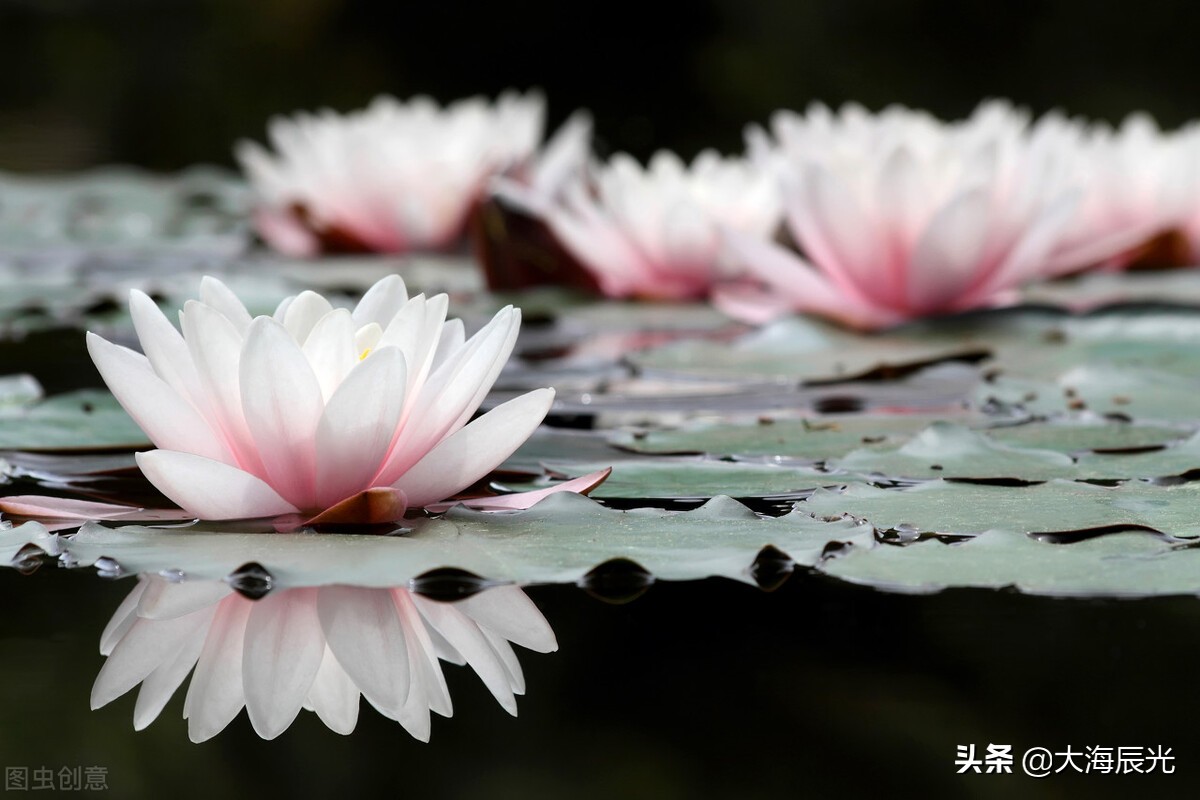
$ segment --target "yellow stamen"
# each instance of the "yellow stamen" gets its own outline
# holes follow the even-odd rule
[[[359,357],[359,361],[364,360],[371,352],[373,348],[367,347],[360,353]]]

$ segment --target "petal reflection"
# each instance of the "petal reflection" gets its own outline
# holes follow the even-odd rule
[[[349,735],[357,723],[360,696],[422,741],[430,737],[430,711],[450,717],[452,708],[440,661],[470,665],[507,712],[516,715],[515,696],[524,693],[524,678],[510,642],[544,653],[558,648],[546,619],[518,586],[497,587],[452,604],[429,600],[403,588],[368,588],[342,585],[277,590],[258,602],[246,598],[218,582],[173,582],[143,574],[102,635],[101,652],[108,656],[92,690],[92,708],[103,706],[141,683],[135,711],[135,728],[149,726],[194,668],[184,707],[191,741],[202,742],[218,734],[246,707],[256,733],[269,740],[286,730],[302,708],[313,711],[334,731]]]

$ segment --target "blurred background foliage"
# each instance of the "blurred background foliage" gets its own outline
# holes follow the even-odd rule
[[[541,87],[549,97],[551,125],[581,106],[594,111],[602,151],[626,150],[642,158],[662,147],[690,156],[705,146],[740,150],[742,126],[780,108],[857,100],[875,109],[897,101],[949,116],[965,115],[982,97],[1008,96],[1040,113],[1052,107],[1116,122],[1131,110],[1146,109],[1170,127],[1200,114],[1200,97],[1190,79],[1200,6],[1150,0],[1133,5],[1064,0],[1012,0],[1008,3],[925,0],[802,2],[795,0],[699,0],[685,5],[629,0],[388,3],[338,0],[0,0],[0,168],[23,170],[72,169],[117,161],[170,171],[197,162],[231,164],[231,143],[242,137],[262,137],[270,115],[323,107],[350,111],[382,92],[404,97],[425,92],[443,101],[475,93],[495,94],[508,87]]]

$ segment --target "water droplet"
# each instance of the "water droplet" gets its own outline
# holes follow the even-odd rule
[[[159,571],[159,576],[171,583],[180,583],[187,577],[183,570],[177,569],[164,569]]]
[[[15,553],[10,562],[10,566],[23,575],[28,575],[33,573],[41,566],[43,557],[47,554],[35,544],[29,543],[23,546]]]
[[[115,579],[125,576],[126,571],[120,563],[115,559],[105,556],[101,556],[95,560],[94,565],[100,578]]]
[[[814,403],[814,409],[821,414],[860,412],[865,408],[865,401],[859,397],[847,395],[830,395],[816,399]]]
[[[774,591],[784,584],[794,571],[795,563],[788,555],[772,545],[766,545],[759,552],[750,568],[750,574],[761,590],[769,592]]]
[[[600,600],[615,604],[621,604],[631,602],[645,593],[654,582],[654,577],[640,565],[631,560],[623,558],[615,558],[598,565],[588,572],[580,581],[580,586],[590,595]]]
[[[498,584],[498,582],[487,579],[465,570],[454,568],[440,568],[425,572],[409,581],[409,590],[428,598],[445,602],[450,602],[466,598]]]
[[[256,562],[247,562],[228,575],[224,580],[238,593],[250,600],[257,600],[267,595],[274,587],[274,578],[264,567]]]

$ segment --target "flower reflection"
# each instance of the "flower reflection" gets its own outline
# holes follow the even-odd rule
[[[331,111],[273,119],[268,130],[274,154],[255,143],[241,142],[236,151],[258,198],[256,223],[260,233],[274,248],[290,255],[307,256],[333,251],[397,252],[446,248],[462,236],[468,213],[493,174],[531,172],[542,133],[545,101],[537,94],[508,92],[491,105],[482,97],[467,98],[442,108],[426,96],[404,102],[381,96],[366,109],[341,116]],[[547,148],[552,171],[561,167],[562,148]],[[567,133],[572,144],[581,136],[585,144],[591,133],[574,127]]]
[[[736,261],[765,285],[764,291],[737,285],[722,291],[718,303],[734,314],[757,322],[787,311],[812,312],[865,328],[885,326],[918,316],[959,311],[1011,301],[1019,285],[1105,259],[1130,246],[1130,238],[1117,235],[1079,248],[1078,236],[1088,223],[1077,221],[1085,187],[1077,169],[1078,130],[1054,119],[1030,127],[1028,116],[1004,103],[985,103],[966,121],[948,124],[922,113],[895,106],[875,115],[851,104],[837,113],[816,105],[804,116],[782,111],[773,120],[774,141],[758,129],[750,133],[752,151],[764,162],[775,164],[785,184],[785,209],[791,234],[805,258],[768,241],[730,232],[729,241]]]
[[[601,291],[607,296],[667,299],[693,299],[705,297],[722,270],[720,227],[727,227],[758,238],[772,235],[782,215],[774,175],[741,158],[723,158],[712,151],[701,152],[689,167],[671,152],[658,151],[645,169],[627,155],[617,154],[608,164],[594,169],[590,182],[580,180],[555,184],[550,191],[522,190],[505,181],[492,184],[494,192],[546,223],[560,243],[591,273]]]
[[[360,694],[382,714],[399,722],[413,736],[426,742],[430,734],[430,712],[450,717],[453,709],[439,660],[470,665],[506,711],[516,715],[515,695],[524,694],[524,676],[510,642],[543,653],[558,649],[554,634],[543,616],[519,587],[496,587],[452,604],[430,600],[402,588],[382,589],[339,585],[278,590],[257,601],[248,600],[221,582],[170,582],[158,576],[141,576],[102,634],[100,649],[107,659],[92,689],[91,707],[100,708],[141,683],[134,713],[134,727],[140,730],[152,723],[194,667],[184,706],[191,741],[202,742],[222,731],[245,707],[254,730],[266,740],[276,737],[289,727],[302,708],[314,711],[331,730],[347,735],[356,727]]]
[[[520,311],[507,306],[469,340],[459,319],[446,320],[447,296],[409,298],[401,278],[392,275],[373,286],[353,310],[334,309],[327,299],[310,291],[284,301],[273,316],[253,318],[228,288],[212,277],[202,281],[200,301],[189,301],[181,314],[182,334],[144,293],[132,292],[130,307],[145,356],[89,333],[88,348],[101,374],[117,399],[159,449],[137,455],[140,469],[157,488],[186,511],[204,519],[249,518],[333,510],[327,521],[389,521],[401,517],[405,509],[445,500],[488,474],[523,443],[546,415],[554,396],[553,389],[537,390],[510,400],[468,423],[490,389],[513,349],[520,323]]]

